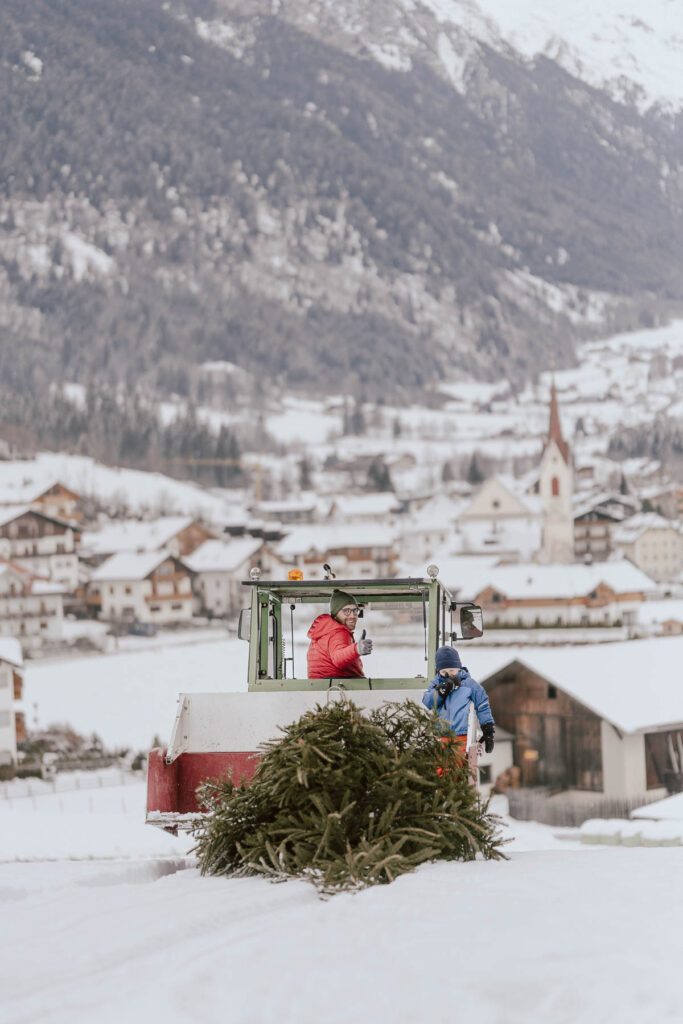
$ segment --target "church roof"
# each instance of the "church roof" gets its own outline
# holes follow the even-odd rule
[[[559,413],[559,409],[555,384],[553,380],[551,388],[550,414],[548,436],[546,445],[553,441],[555,442],[565,463],[569,466],[570,460],[570,448],[563,436]]]

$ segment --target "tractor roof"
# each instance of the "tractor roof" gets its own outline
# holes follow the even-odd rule
[[[348,579],[291,581],[287,580],[251,580],[243,581],[244,586],[256,587],[277,597],[281,596],[309,601],[319,600],[328,600],[334,590],[348,590],[361,599],[376,599],[398,597],[416,597],[429,592],[430,586],[436,581],[426,578]]]

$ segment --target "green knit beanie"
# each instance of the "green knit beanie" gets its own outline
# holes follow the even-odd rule
[[[330,606],[330,615],[335,618],[341,609],[349,605],[357,606],[357,602],[354,596],[344,591],[335,589],[331,595]]]

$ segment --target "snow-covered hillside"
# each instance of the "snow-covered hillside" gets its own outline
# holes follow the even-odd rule
[[[453,19],[480,37],[495,43],[498,36],[527,58],[543,55],[555,60],[574,75],[598,87],[608,87],[617,98],[635,99],[642,108],[656,101],[679,109],[683,104],[683,5],[677,0],[606,0],[575,0],[571,5],[561,0],[476,0],[420,0],[445,20]]]
[[[615,99],[635,103],[642,111],[655,103],[679,110],[683,104],[683,5],[677,0],[602,0],[578,0],[570,5],[561,0],[400,0],[382,0],[371,5],[357,0],[309,0],[298,9],[298,0],[286,4],[276,0],[273,7],[281,17],[295,21],[302,30],[316,34],[322,24],[349,39],[355,38],[365,46],[366,53],[389,70],[411,72],[416,60],[428,60],[446,77],[457,92],[464,92],[480,43],[507,54],[512,51],[527,61],[542,55],[558,63],[569,73],[595,87],[607,89]],[[199,22],[197,31],[240,56],[246,41],[234,25],[228,33],[225,24]]]

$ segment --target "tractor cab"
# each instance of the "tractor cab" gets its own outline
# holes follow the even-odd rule
[[[435,654],[439,646],[483,636],[482,609],[469,602],[457,602],[438,578],[438,568],[429,566],[426,578],[305,581],[296,569],[287,580],[261,580],[259,569],[253,569],[244,584],[246,600],[239,618],[238,636],[249,643],[247,677],[240,692],[181,694],[168,747],[151,750],[148,761],[147,821],[172,831],[190,826],[199,813],[196,792],[201,782],[230,775],[238,783],[250,780],[257,766],[261,744],[278,736],[278,731],[325,700],[342,698],[343,691],[352,691],[354,703],[363,708],[376,708],[386,701],[419,700],[435,670]],[[409,648],[410,659],[400,655],[401,674],[371,675],[374,653],[364,661],[367,678],[308,678],[301,636],[319,611],[326,611],[335,588],[354,596],[361,613],[356,634],[362,631],[365,620],[380,611],[385,622],[397,617],[413,626],[401,644]]]
[[[327,690],[333,683],[348,690],[383,690],[424,689],[426,679],[432,679],[435,673],[435,652],[442,645],[483,636],[482,609],[470,602],[457,603],[435,574],[425,579],[399,579],[307,581],[295,577],[286,581],[260,580],[259,570],[252,570],[252,578],[242,584],[251,591],[249,604],[239,614],[238,636],[249,642],[248,690],[256,692]],[[404,640],[415,647],[415,660],[421,671],[403,676],[356,678],[306,678],[305,664],[297,664],[295,635],[302,625],[308,626],[317,611],[326,611],[335,589],[352,594],[361,609],[356,634],[363,629],[366,612],[414,611],[422,627]],[[366,671],[371,672],[371,658],[367,658]]]

